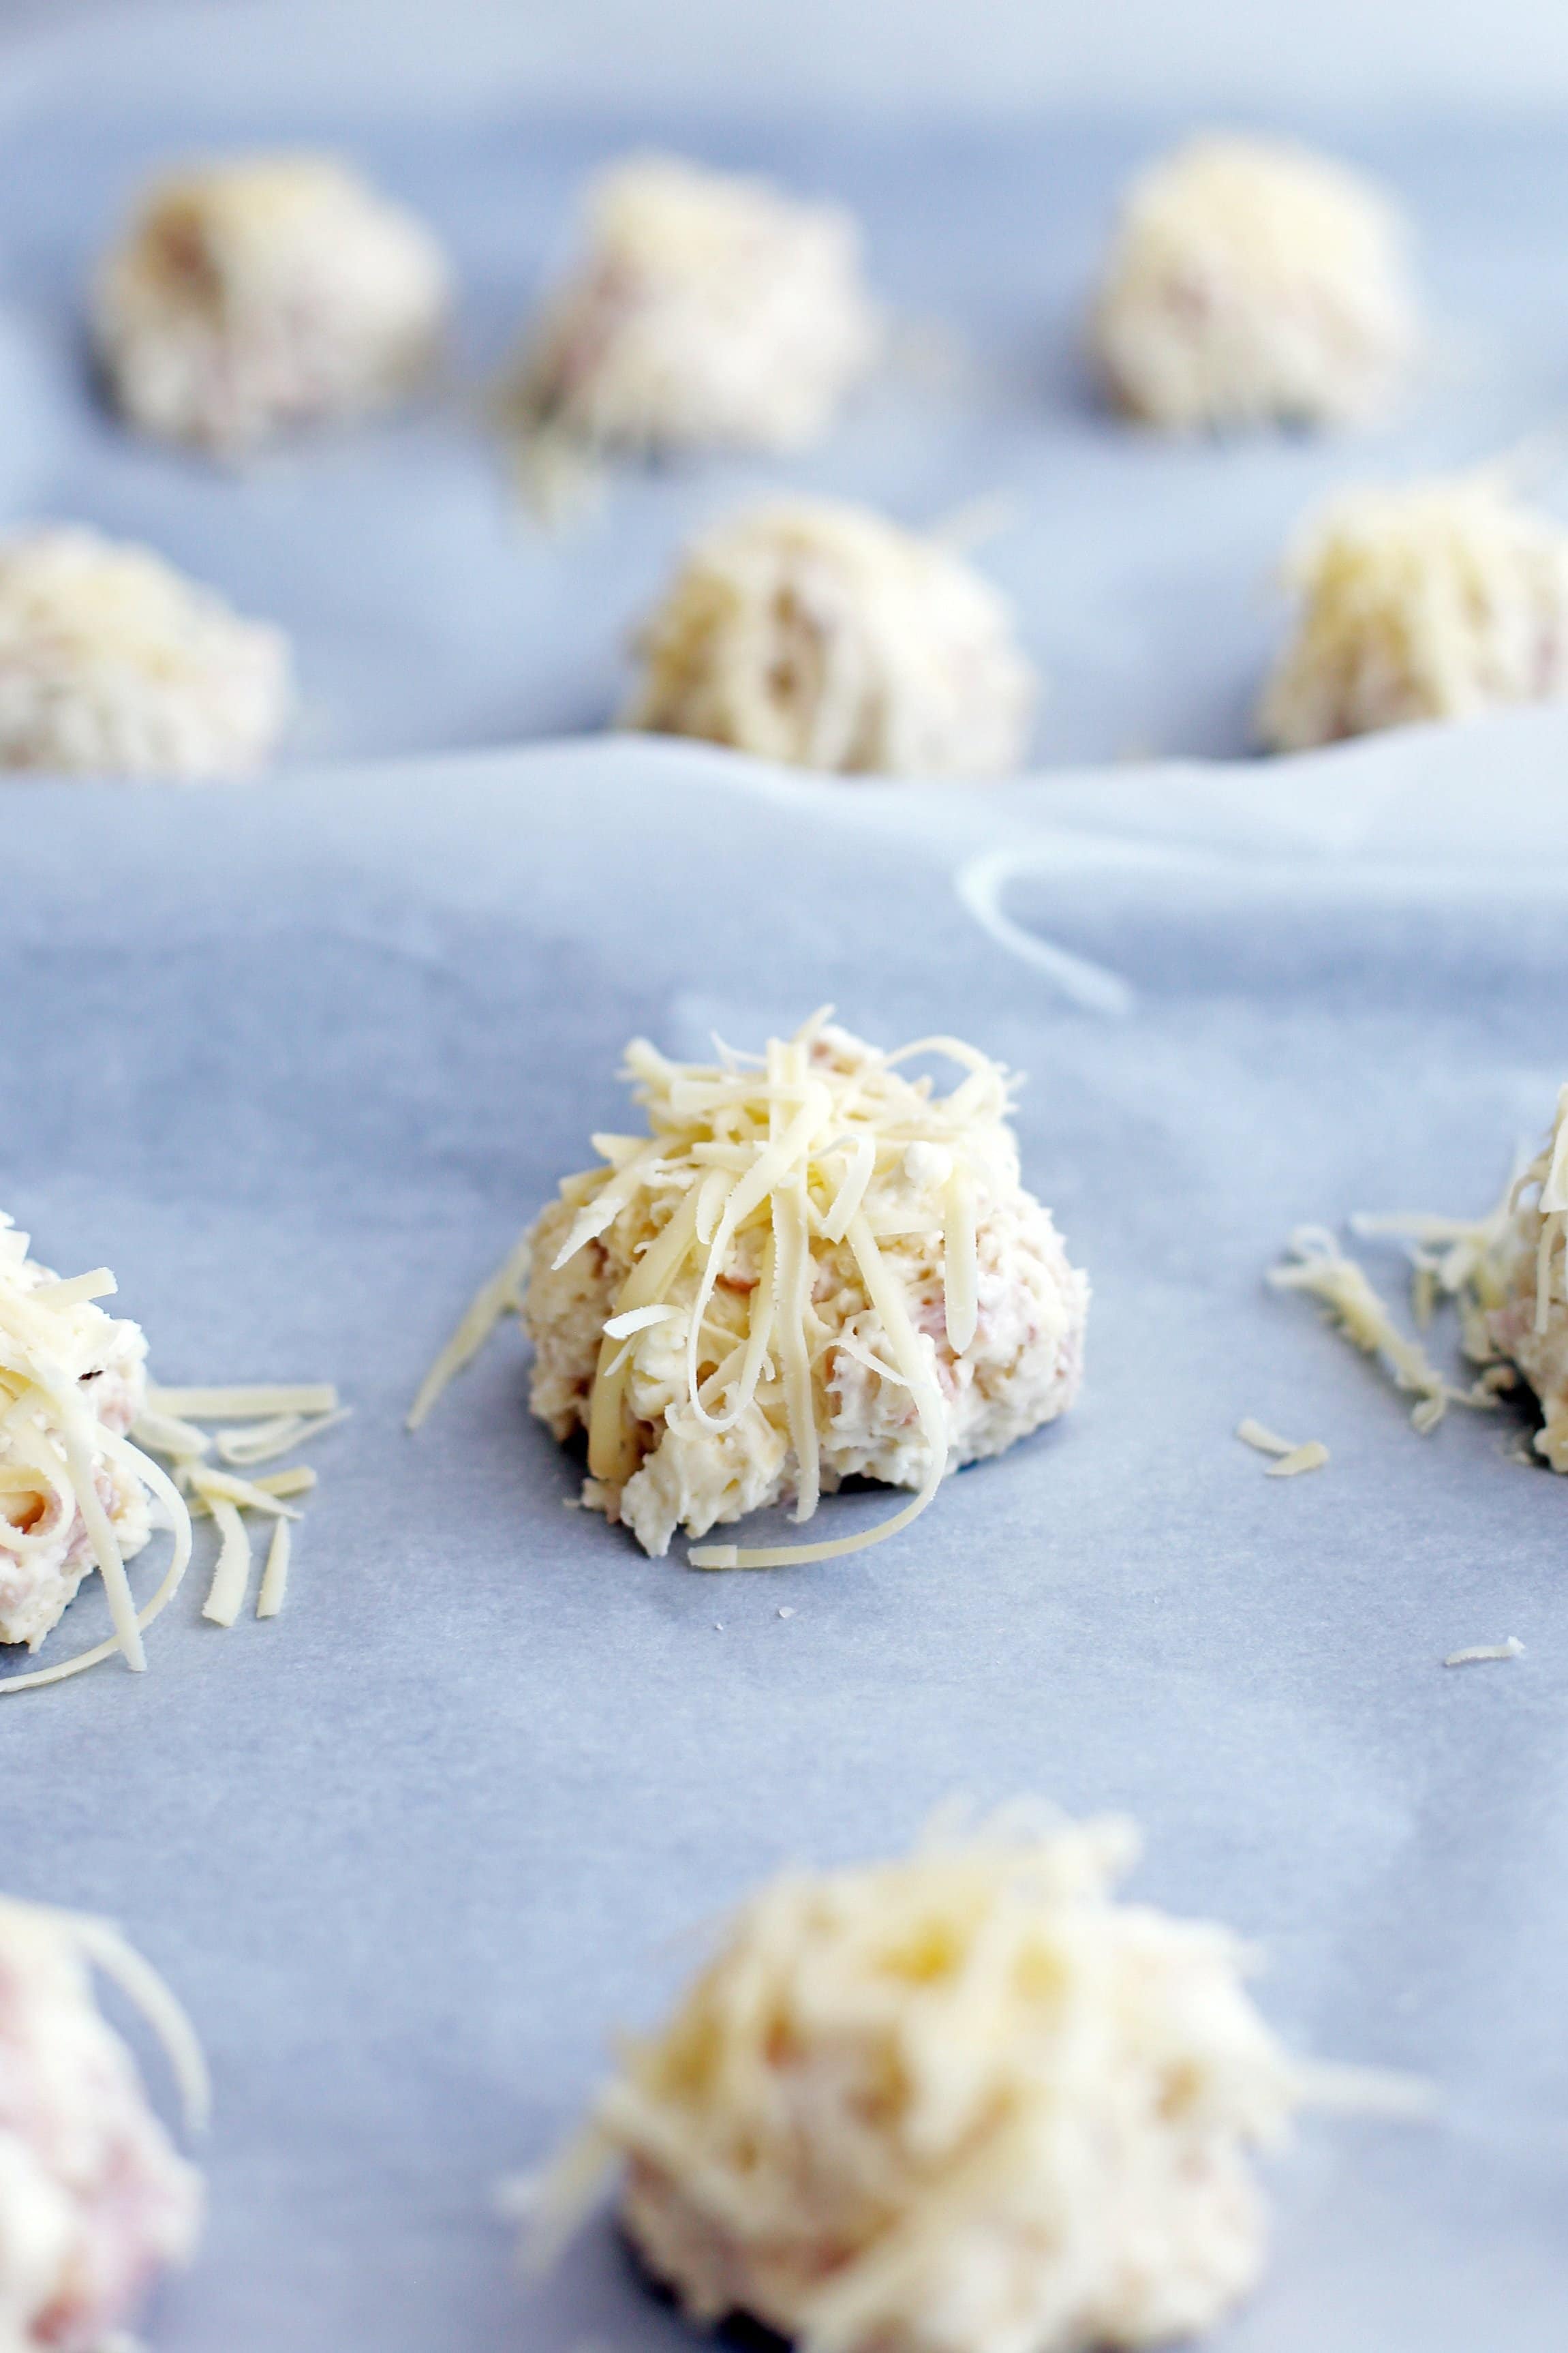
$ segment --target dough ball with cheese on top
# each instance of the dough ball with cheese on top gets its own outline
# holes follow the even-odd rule
[[[953,550],[856,506],[802,498],[748,510],[705,533],[689,548],[669,588],[638,634],[642,677],[624,716],[627,726],[705,739],[775,761],[837,773],[983,778],[1015,771],[1025,757],[1037,681],[1018,646],[1007,601]]]
[[[1416,722],[1461,720],[1497,705],[1561,698],[1568,690],[1568,533],[1514,498],[1500,476],[1478,473],[1344,495],[1311,522],[1287,563],[1286,577],[1300,604],[1295,629],[1268,681],[1258,712],[1259,733],[1274,749],[1297,750],[1367,732]]]
[[[96,1566],[94,1541],[66,1461],[66,1446],[74,1434],[90,1468],[94,1491],[123,1560],[146,1546],[153,1527],[144,1484],[114,1444],[124,1438],[146,1404],[145,1338],[134,1321],[109,1316],[92,1299],[56,1299],[54,1273],[27,1256],[28,1239],[0,1213],[0,1642],[37,1648]],[[69,1387],[70,1399],[80,1409],[71,1433],[36,1378],[39,1356]]]
[[[153,183],[142,200],[127,235],[103,264],[91,301],[94,339],[118,406],[142,431],[235,458],[294,427],[353,418],[399,400],[429,374],[441,346],[451,294],[442,251],[422,224],[331,157],[304,154],[249,157],[193,167]]]
[[[1271,422],[1343,426],[1374,418],[1393,404],[1409,371],[1416,343],[1416,309],[1407,273],[1404,225],[1380,192],[1352,171],[1301,149],[1248,138],[1215,135],[1197,138],[1140,175],[1126,196],[1094,311],[1090,339],[1112,397],[1131,415],[1169,430],[1247,427]]]
[[[240,619],[213,593],[189,581],[144,547],[110,542],[84,528],[54,527],[20,532],[0,542],[0,766],[81,774],[195,778],[249,773],[267,760],[291,712],[290,660],[286,638],[271,626]]]
[[[858,229],[840,207],[794,200],[763,180],[704,170],[677,158],[636,156],[605,172],[590,192],[586,250],[575,271],[548,301],[524,347],[510,400],[523,431],[545,430],[592,449],[656,452],[721,447],[786,451],[805,447],[826,432],[844,396],[869,367],[879,343],[879,317],[861,280]]]
[[[1250,2160],[1282,2137],[1307,2086],[1245,1991],[1248,1956],[1225,1930],[1115,1900],[1114,1884],[1137,1852],[1131,1827],[1115,1820],[1033,1826],[1003,1820],[965,1839],[932,1840],[905,1861],[781,1877],[750,1898],[721,1934],[717,1953],[660,2031],[628,2042],[562,2177],[616,2162],[625,2168],[620,2215],[645,2263],[700,2323],[748,2314],[810,2353],[1062,2353],[1160,2343],[1211,2326],[1253,2286],[1264,2259],[1264,2210]]]
[[[199,2227],[202,2203],[199,2179],[176,2153],[150,2106],[130,2052],[104,2021],[94,1999],[87,1960],[99,1938],[98,1925],[0,1899],[0,2344],[12,2353],[100,2353],[132,2319],[160,2272],[188,2259]]]
[[[635,1040],[626,1060],[648,1119],[647,1134],[595,1139],[605,1165],[566,1180],[533,1230],[533,1271],[521,1312],[536,1349],[531,1409],[563,1439],[588,1432],[588,1502],[629,1525],[647,1552],[662,1556],[679,1527],[696,1536],[786,1498],[808,1520],[822,1495],[857,1474],[916,1491],[917,1502],[889,1522],[825,1540],[827,1551],[850,1550],[910,1518],[958,1465],[999,1453],[1072,1405],[1079,1385],[1089,1286],[1069,1263],[1048,1211],[1021,1185],[1006,1071],[957,1039],[930,1041],[964,1074],[948,1095],[847,1031],[816,1019],[754,1061],[687,1067]],[[738,1555],[739,1565],[821,1555],[810,1545]],[[731,1547],[717,1547],[698,1565],[726,1566]]]

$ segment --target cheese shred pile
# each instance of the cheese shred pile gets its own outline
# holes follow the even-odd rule
[[[1138,1852],[1132,1826],[1114,1819],[1077,1825],[1016,1810],[970,1831],[948,1822],[906,1859],[821,1873],[786,1873],[748,1900],[663,2029],[625,2043],[584,2136],[535,2187],[530,2218],[536,2260],[552,2256],[614,2168],[624,2168],[621,2217],[645,2260],[699,2322],[747,2313],[811,2353],[1078,2353],[1089,2344],[1146,2345],[1211,2325],[1251,2286],[1262,2263],[1266,2219],[1249,2159],[1280,2139],[1303,2101],[1411,2113],[1419,2104],[1408,2083],[1295,2063],[1274,2037],[1245,1989],[1252,1956],[1223,1928],[1117,1900],[1114,1887]]]
[[[1451,1403],[1487,1411],[1524,1380],[1540,1404],[1544,1426],[1533,1436],[1533,1451],[1555,1471],[1568,1473],[1568,1090],[1560,1088],[1552,1130],[1542,1148],[1519,1166],[1491,1210],[1470,1219],[1423,1212],[1353,1216],[1350,1223],[1359,1237],[1404,1240],[1410,1261],[1412,1314],[1418,1330],[1426,1330],[1441,1304],[1456,1308],[1461,1353],[1477,1372],[1469,1383],[1457,1384],[1441,1372],[1419,1341],[1403,1331],[1363,1271],[1323,1228],[1304,1227],[1290,1236],[1289,1261],[1270,1270],[1268,1280],[1278,1288],[1302,1291],[1322,1302],[1346,1338],[1384,1365],[1398,1388],[1416,1398],[1412,1421],[1423,1434],[1435,1428]]]
[[[1047,1214],[1018,1187],[1005,1071],[962,1040],[936,1036],[885,1055],[828,1026],[826,1008],[758,1058],[725,1053],[716,1067],[674,1063],[643,1039],[626,1049],[626,1071],[647,1114],[647,1134],[595,1136],[605,1166],[564,1180],[560,1199],[479,1293],[423,1386],[409,1421],[415,1427],[505,1313],[525,1314],[539,1349],[533,1406],[564,1438],[580,1422],[587,1431],[588,1502],[630,1520],[647,1550],[662,1552],[675,1524],[697,1532],[792,1490],[800,1524],[849,1470],[917,1488],[913,1500],[878,1527],[834,1539],[763,1548],[713,1544],[689,1553],[696,1568],[758,1567],[832,1558],[898,1532],[926,1508],[953,1460],[993,1451],[1071,1402],[1088,1287],[1067,1265]],[[966,1075],[946,1097],[900,1066],[923,1056],[947,1057]],[[620,1500],[673,1447],[663,1488]]]
[[[261,1514],[283,1530],[300,1514],[289,1498],[309,1492],[316,1474],[303,1466],[245,1475],[317,1435],[343,1417],[331,1386],[181,1389],[149,1387],[144,1371],[145,1343],[136,1324],[110,1317],[95,1303],[118,1288],[107,1268],[61,1282],[27,1256],[28,1240],[0,1214],[0,1640],[40,1645],[93,1567],[103,1578],[113,1637],[49,1667],[0,1679],[0,1697],[69,1677],[119,1652],[137,1672],[147,1664],[142,1635],[178,1592],[193,1554],[193,1517],[210,1514],[221,1536],[218,1560],[204,1616],[232,1626],[249,1589],[250,1551],[246,1517]],[[174,1536],[170,1560],[151,1599],[138,1608],[125,1565],[151,1538],[154,1514]],[[274,1615],[281,1601],[288,1565],[287,1536],[270,1558],[258,1614]]]

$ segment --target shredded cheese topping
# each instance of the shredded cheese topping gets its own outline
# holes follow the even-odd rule
[[[279,1416],[287,1415],[299,1440],[339,1418],[335,1390],[321,1385],[295,1390],[157,1390],[144,1381],[145,1344],[136,1324],[110,1318],[95,1303],[117,1289],[106,1268],[62,1282],[28,1257],[28,1239],[0,1213],[0,1639],[39,1644],[60,1617],[89,1567],[101,1574],[114,1627],[113,1638],[47,1668],[0,1679],[0,1696],[64,1679],[119,1651],[137,1672],[147,1664],[142,1633],[175,1596],[192,1556],[192,1507],[210,1510],[224,1538],[208,1615],[227,1625],[238,1609],[222,1614],[237,1588],[242,1600],[248,1554],[241,1511],[299,1516],[281,1497],[314,1482],[303,1467],[253,1482],[204,1461],[212,1440],[185,1413],[257,1419],[258,1403],[275,1434]],[[125,1563],[151,1536],[150,1498],[173,1533],[173,1556],[151,1600],[137,1609]]]
[[[1404,223],[1375,186],[1342,165],[1289,143],[1213,134],[1193,140],[1138,176],[1126,196],[1091,324],[1092,343],[1113,396],[1131,415],[1174,430],[1253,427],[1275,421],[1337,424],[1365,421],[1387,407],[1408,372],[1416,342],[1415,304],[1407,274]]]
[[[443,341],[452,292],[447,261],[426,227],[330,154],[251,154],[189,167],[159,178],[143,191],[126,233],[105,259],[92,293],[92,327],[97,347],[121,411],[137,428],[237,459],[289,427],[367,414],[402,396],[431,374]]]
[[[1273,748],[1289,752],[1394,725],[1466,719],[1493,705],[1556,698],[1568,692],[1568,532],[1519,501],[1505,465],[1461,475],[1343,494],[1310,521],[1287,556],[1283,578],[1300,607],[1297,626],[1267,685],[1258,711],[1258,733]]]
[[[726,447],[793,451],[821,437],[847,390],[868,370],[881,343],[881,320],[862,282],[857,225],[840,207],[796,201],[761,179],[707,171],[676,158],[648,154],[621,161],[595,182],[588,198],[585,250],[573,273],[544,304],[501,396],[500,421],[517,442],[523,489],[549,521],[592,491],[604,454]]]
[[[826,772],[984,778],[1015,771],[1023,760],[1039,682],[1017,644],[1014,617],[1004,596],[948,543],[900,528],[876,512],[846,502],[796,498],[746,509],[698,537],[636,640],[643,671],[622,723],[717,743],[769,759]]]
[[[536,2260],[552,2255],[613,2168],[625,2166],[622,2218],[646,2260],[700,2322],[742,2310],[815,2353],[972,2353],[977,2346],[1073,2353],[1089,2343],[1147,2344],[1212,2324],[1252,2284],[1263,2259],[1263,2212],[1248,2158],[1280,2139],[1304,2100],[1411,2107],[1410,2088],[1289,2058],[1246,1994],[1251,1955],[1223,1929],[1117,1901],[1112,1891],[1138,1852],[1126,1821],[1066,1822],[1019,1810],[967,1833],[949,1823],[904,1861],[780,1877],[746,1902],[721,1935],[718,1951],[658,2031],[625,2042],[585,2132],[532,2193],[529,2223]]]
[[[1055,1256],[1030,1260],[1029,1345],[1051,1351],[1032,1426],[1069,1401],[1087,1289],[1065,1264],[1047,1215],[1018,1187],[1007,1072],[962,1040],[931,1037],[887,1056],[829,1027],[825,1008],[789,1039],[773,1039],[761,1058],[725,1053],[716,1067],[675,1063],[640,1039],[626,1049],[626,1071],[648,1116],[647,1136],[595,1136],[605,1166],[564,1181],[560,1203],[481,1291],[423,1386],[410,1419],[416,1424],[505,1312],[525,1313],[544,1359],[562,1324],[585,1371],[570,1375],[571,1405],[534,1404],[563,1434],[579,1413],[588,1431],[589,1502],[617,1511],[656,1436],[640,1394],[656,1365],[672,1402],[662,1419],[699,1462],[720,1461],[726,1440],[743,1437],[776,1476],[792,1461],[796,1522],[808,1522],[839,1467],[824,1468],[825,1396],[839,1350],[881,1395],[896,1390],[900,1482],[917,1486],[915,1500],[878,1528],[826,1541],[767,1547],[699,1546],[689,1558],[699,1568],[763,1567],[850,1553],[906,1525],[931,1502],[952,1457],[936,1329],[954,1366],[974,1357],[985,1287],[988,1322],[996,1316],[989,1241],[983,1285],[982,1226],[1003,1210],[1037,1220],[1037,1247]],[[949,1096],[900,1066],[932,1054],[952,1060],[966,1075]],[[910,1255],[930,1269],[936,1296],[910,1295]],[[574,1285],[594,1285],[595,1308]]]

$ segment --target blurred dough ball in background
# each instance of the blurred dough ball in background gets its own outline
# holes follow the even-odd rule
[[[1166,429],[1240,428],[1271,424],[1351,425],[1374,420],[1394,404],[1411,369],[1417,343],[1417,306],[1407,271],[1405,225],[1390,201],[1359,174],[1300,148],[1242,137],[1212,135],[1196,138],[1134,179],[1123,203],[1091,320],[1091,346],[1112,396],[1131,416]]]
[[[651,2271],[704,2324],[743,2312],[812,2353],[1058,2353],[1160,2343],[1212,2325],[1254,2284],[1265,2257],[1265,2210],[1249,2159],[1282,2137],[1312,2076],[1289,2059],[1246,1993],[1247,1952],[1222,1928],[1115,1900],[1114,1885],[1138,1851],[1130,1824],[1002,1820],[964,1838],[934,1838],[903,1861],[777,1878],[744,1905],[662,2031],[626,2044],[584,2137],[560,2165],[562,2204],[603,2166],[625,2164],[621,2219]]]
[[[20,532],[0,540],[0,768],[189,779],[248,773],[265,762],[291,712],[290,656],[285,635],[270,626],[241,619],[214,593],[191,582],[150,551],[79,528],[54,527]]]
[[[1258,735],[1272,748],[1288,752],[1411,722],[1460,720],[1495,705],[1560,698],[1568,692],[1568,533],[1513,496],[1503,469],[1344,493],[1311,519],[1286,561],[1285,579],[1300,603],[1295,630],[1264,691],[1258,712]]]
[[[1016,771],[1024,758],[1038,682],[1016,641],[1012,613],[1003,596],[940,539],[919,536],[855,505],[805,499],[761,505],[719,524],[690,545],[667,593],[636,639],[644,672],[623,719],[629,727],[698,737],[782,763],[847,774],[984,778]]]
[[[791,199],[762,179],[715,173],[668,156],[633,156],[600,175],[588,195],[585,249],[576,269],[548,299],[524,345],[506,401],[508,417],[520,433],[548,430],[594,449],[651,452],[724,447],[772,451],[797,450],[825,434],[844,396],[872,364],[880,341],[880,317],[862,281],[858,227],[841,207]]]
[[[201,2226],[203,2198],[199,2176],[178,2155],[150,2105],[132,2056],[98,2008],[88,1963],[103,1957],[100,1925],[0,1898],[0,2339],[8,2353],[79,2353],[132,2343],[119,2328],[133,2316],[160,2272],[188,2260]],[[123,1988],[134,1957],[111,1936],[112,1970]],[[150,1974],[142,1964],[132,1982],[143,1988]]]
[[[117,404],[130,423],[151,434],[235,458],[294,427],[355,418],[399,400],[429,375],[439,354],[451,298],[447,264],[432,235],[407,212],[380,196],[346,165],[328,156],[255,156],[197,166],[156,180],[142,198],[126,236],[104,261],[91,296],[93,340]]]

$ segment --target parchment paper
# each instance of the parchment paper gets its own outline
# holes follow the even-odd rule
[[[324,1441],[286,1615],[223,1634],[199,1622],[200,1575],[156,1631],[145,1679],[110,1667],[0,1707],[5,1886],[118,1916],[190,2001],[217,2075],[208,2240],[150,2331],[163,2353],[495,2353],[677,2347],[682,2336],[596,2225],[547,2284],[517,2283],[490,2184],[546,2154],[587,2098],[610,2028],[652,2015],[702,1948],[690,1930],[779,1863],[887,1852],[952,1790],[1131,1810],[1148,1831],[1140,1895],[1230,1922],[1268,1947],[1267,2012],[1300,2048],[1431,2075],[1444,2100],[1436,2126],[1313,2125],[1277,2174],[1279,2258],[1264,2294],[1219,2343],[1251,2353],[1545,2353],[1560,2345],[1568,2275],[1564,1487],[1505,1460],[1515,1424],[1458,1414],[1424,1440],[1375,1373],[1261,1274],[1291,1224],[1368,1207],[1483,1208],[1563,1077],[1568,727],[1539,717],[1258,770],[1131,772],[973,793],[823,786],[672,744],[572,748],[200,793],[11,786],[0,965],[0,1198],[65,1272],[108,1261],[166,1380],[335,1377],[356,1416]],[[597,1128],[626,1118],[614,1070],[630,1033],[697,1054],[711,1028],[750,1044],[825,1001],[879,1041],[955,1029],[1029,1073],[1018,1120],[1026,1169],[1095,1282],[1087,1394],[1061,1425],[956,1480],[901,1541],[819,1568],[704,1577],[563,1506],[578,1471],[525,1416],[523,1344],[510,1328],[415,1440],[398,1418],[457,1311]],[[1121,977],[1131,1011],[1087,1013],[969,912],[978,860],[1005,924]],[[1279,1483],[1230,1434],[1245,1412],[1332,1450],[1327,1472]],[[1446,1672],[1446,1652],[1516,1632],[1526,1657]],[[886,1509],[868,1493],[824,1506],[835,1526]],[[84,1595],[58,1641],[97,1631],[101,1603]]]

